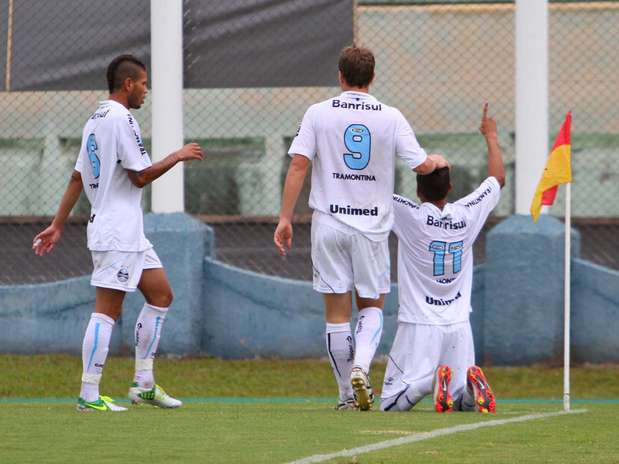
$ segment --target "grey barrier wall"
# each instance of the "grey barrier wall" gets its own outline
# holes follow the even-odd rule
[[[164,263],[175,293],[175,298],[161,342],[161,352],[180,354],[208,354],[226,358],[269,357],[324,357],[322,302],[319,295],[312,291],[310,282],[285,279],[237,269],[215,259],[215,239],[212,229],[184,214],[148,214],[145,219],[146,232]],[[562,352],[562,300],[563,224],[555,218],[544,215],[536,225],[526,216],[512,216],[498,225],[488,234],[486,264],[476,267],[474,277],[472,323],[478,362],[500,365],[514,365],[558,361]],[[94,293],[87,276],[53,283],[0,287],[0,353],[80,352],[83,332],[94,305]],[[574,360],[580,362],[617,362],[619,356],[619,273],[578,259],[579,237],[574,235],[572,290],[572,351]],[[135,318],[143,302],[139,293],[127,297],[124,312],[113,338],[111,352],[128,354],[132,351]],[[394,285],[385,310],[385,329],[379,352],[387,353],[395,332],[397,299]]]
[[[91,313],[94,309],[95,295],[88,276],[51,283],[32,285],[0,286],[0,352],[25,354],[57,352],[80,353],[83,334]],[[146,214],[144,223],[146,232],[164,265],[174,292],[173,308],[166,319],[165,334],[160,343],[162,352],[187,354],[200,353],[203,323],[202,296],[203,262],[205,254],[213,251],[213,237],[205,225],[185,213],[167,214]],[[117,354],[132,352],[134,325],[144,301],[140,292],[128,294],[125,300],[122,317],[117,322],[109,352]]]
[[[579,310],[572,312],[572,348],[575,362],[589,362],[600,363],[619,360],[619,286],[619,272],[611,270],[581,259],[573,259],[572,292],[573,306]]]
[[[313,291],[311,282],[267,276],[237,268],[207,257],[205,263],[204,295],[208,295],[204,303],[206,318],[204,346],[210,354],[226,358],[269,357],[321,357],[325,355],[323,302],[321,296]],[[388,353],[397,328],[397,285],[392,284],[391,292],[385,301],[383,335],[378,351],[381,355]],[[473,302],[476,312],[472,322],[475,340],[483,340],[480,314],[483,314],[483,270],[479,266],[475,271],[475,283],[473,289]],[[477,344],[476,358],[483,359],[483,344]]]
[[[484,333],[486,361],[498,364],[525,364],[553,360],[562,360],[563,346],[564,226],[558,219],[543,214],[536,225],[529,216],[514,215],[499,224],[488,233],[486,245],[487,258],[485,280],[486,285],[484,297],[487,310],[484,319]],[[580,252],[580,237],[575,231],[572,236],[572,256],[578,257]],[[574,306],[573,313],[582,309]]]

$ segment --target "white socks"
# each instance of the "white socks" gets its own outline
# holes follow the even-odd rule
[[[328,355],[339,389],[339,400],[343,402],[354,397],[350,379],[352,367],[360,367],[367,375],[372,360],[378,347],[382,333],[383,321],[383,313],[379,308],[371,307],[359,311],[359,317],[353,342],[350,323],[326,323],[326,342]]]
[[[150,305],[146,302],[137,319],[135,329],[135,373],[134,382],[143,388],[151,388],[154,386],[153,365],[153,360],[158,347],[162,327],[168,308],[162,308]]]
[[[355,333],[355,344],[356,348],[353,365],[355,367],[360,367],[365,373],[369,372],[371,362],[379,345],[382,333],[383,325],[383,311],[375,307],[370,307],[359,311],[359,317]]]
[[[354,347],[350,324],[349,322],[344,323],[334,324],[326,322],[326,342],[328,355],[339,389],[339,400],[342,402],[353,398],[353,391],[350,381],[350,377],[354,355]]]
[[[101,313],[92,313],[84,337],[82,350],[83,370],[80,397],[88,402],[96,401],[99,397],[99,385],[103,369],[109,349],[110,340],[115,321],[110,317]]]
[[[91,317],[84,336],[82,351],[83,370],[80,397],[88,402],[96,401],[99,397],[99,385],[109,349],[110,340],[115,321],[107,315],[99,313],[92,313]],[[168,308],[160,308],[145,304],[137,320],[135,330],[135,364],[136,368],[134,381],[141,387],[152,388],[154,384],[153,367],[153,359],[158,347],[161,332],[161,328]]]

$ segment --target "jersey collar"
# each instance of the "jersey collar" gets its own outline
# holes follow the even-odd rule
[[[122,109],[126,111],[128,111],[128,110],[125,106],[118,102],[114,100],[108,99],[104,100],[102,100],[99,102],[100,106],[103,105],[115,106]]]
[[[377,99],[373,96],[367,93],[363,92],[350,91],[346,91],[341,93],[340,98],[353,101],[376,101]]]
[[[428,202],[426,202],[422,204],[427,208],[432,210],[437,217],[444,218],[451,216],[452,212],[452,204],[448,203],[444,206],[442,210],[441,210],[436,206],[432,203]]]

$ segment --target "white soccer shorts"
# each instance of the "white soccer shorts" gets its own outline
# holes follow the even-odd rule
[[[390,260],[388,244],[388,239],[378,242],[370,240],[360,233],[353,232],[347,233],[330,227],[324,224],[313,224],[311,230],[311,253],[313,268],[313,288],[320,293],[333,293],[338,294],[350,292],[355,288],[358,296],[364,298],[377,299],[382,294],[390,293]]]
[[[91,286],[115,289],[127,292],[134,292],[138,286],[143,270],[159,268],[163,267],[159,258],[154,249],[155,248],[151,248],[145,251],[141,252],[103,251],[92,251],[93,269],[91,280]]]
[[[473,335],[469,321],[459,323],[447,325],[430,325],[399,322],[393,344],[389,356],[382,391],[381,398],[386,399],[397,395],[411,385],[418,394],[419,399],[433,392],[433,381],[436,369],[440,365],[448,365],[452,370],[453,375],[450,387],[450,392],[455,400],[464,393],[467,369],[475,363]]]

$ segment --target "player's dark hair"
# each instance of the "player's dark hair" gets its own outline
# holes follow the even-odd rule
[[[111,61],[107,69],[107,80],[109,92],[112,93],[122,87],[124,81],[128,78],[137,79],[139,75],[139,70],[147,71],[144,63],[133,55],[126,54],[118,56]]]
[[[353,45],[343,49],[339,56],[338,68],[347,84],[353,87],[368,87],[374,77],[375,58],[373,54],[369,49],[361,47],[357,47]]]
[[[431,173],[425,175],[417,174],[417,193],[423,195],[424,199],[430,201],[439,201],[444,199],[448,195],[450,184],[450,171],[448,167],[445,167],[435,170]]]

